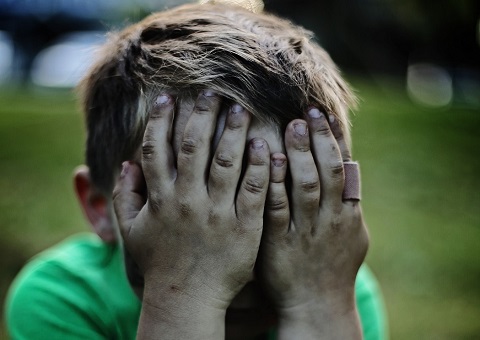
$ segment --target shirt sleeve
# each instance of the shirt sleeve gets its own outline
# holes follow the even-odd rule
[[[388,328],[387,315],[385,310],[384,303],[379,285],[373,274],[368,267],[364,264],[359,271],[356,282],[356,296],[357,304],[363,330],[364,340],[388,340]]]
[[[85,288],[80,276],[71,275],[60,267],[49,262],[44,263],[35,263],[26,267],[12,284],[6,303],[6,321],[9,337],[14,340],[59,339],[90,339],[94,340],[108,338],[108,334],[104,330],[98,316],[99,310],[95,311],[95,302],[91,297],[85,296],[89,292]]]

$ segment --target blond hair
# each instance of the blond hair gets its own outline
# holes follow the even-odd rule
[[[141,142],[150,106],[155,96],[161,91],[172,91],[182,94],[191,94],[205,88],[211,88],[223,96],[244,106],[258,119],[274,124],[282,130],[290,120],[303,117],[305,111],[309,105],[320,107],[326,114],[336,116],[349,142],[348,113],[355,99],[336,67],[326,52],[312,41],[312,33],[272,15],[252,12],[239,7],[220,4],[193,4],[154,14],[118,33],[111,34],[108,41],[101,49],[98,60],[79,86],[87,124],[87,140],[86,161],[90,169],[93,181],[100,189],[111,190],[115,174],[123,160],[131,159]]]

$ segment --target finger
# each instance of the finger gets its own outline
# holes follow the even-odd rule
[[[157,99],[150,113],[144,136],[142,147],[142,166],[149,193],[154,194],[159,192],[163,192],[167,185],[171,185],[175,177],[174,161],[172,148],[170,143],[174,113],[174,100],[169,94],[162,94]]]
[[[190,189],[192,186],[205,185],[206,175],[209,167],[210,159],[211,142],[216,124],[216,119],[220,110],[220,105],[221,99],[216,93],[210,90],[204,90],[198,96],[194,106],[192,114],[189,119],[185,128],[177,160],[177,173],[178,171],[177,181],[180,186],[188,186]]]
[[[306,122],[302,120],[294,120],[288,124],[285,134],[285,143],[292,181],[292,194],[291,198],[292,216],[297,220],[295,225],[305,225],[306,221],[313,221],[318,212],[320,196],[320,182],[317,168],[310,149],[309,132]]]
[[[330,114],[329,119],[330,127],[340,149],[343,161],[344,174],[344,178],[343,201],[348,205],[356,206],[360,200],[361,194],[360,195],[361,189],[360,176],[358,163],[352,162],[351,149],[344,136],[345,129],[341,128],[339,121],[334,115]]]
[[[344,136],[344,132],[339,123],[339,120],[335,118],[334,114],[330,114],[329,117],[329,121],[331,130],[336,140],[340,150],[340,152],[342,156],[343,162],[346,162],[351,161],[352,157],[351,156],[351,151],[349,146]]]
[[[117,182],[113,192],[113,201],[115,213],[122,237],[125,239],[129,234],[133,221],[136,217],[146,202],[145,193],[145,183],[142,171],[137,164],[129,162],[124,162],[122,165],[122,171],[119,179]]]
[[[232,204],[234,201],[242,166],[246,138],[250,119],[250,115],[244,108],[235,103],[230,109],[227,116],[225,128],[221,137],[211,164],[208,187],[210,196],[214,202],[224,202]]]
[[[329,207],[332,204],[337,204],[342,201],[342,193],[344,186],[344,172],[342,158],[339,147],[332,133],[326,118],[324,114],[315,108],[311,108],[308,112],[308,120],[311,132],[312,149],[315,161],[319,170],[321,186],[321,204],[327,204]]]
[[[269,147],[265,140],[257,138],[250,140],[248,151],[248,157],[246,170],[237,196],[236,207],[238,218],[252,227],[262,225],[265,203],[268,187],[270,166],[269,155]]]
[[[276,153],[271,156],[270,173],[270,179],[266,202],[265,213],[266,222],[263,235],[268,239],[281,237],[287,234],[290,222],[290,218],[289,203],[286,188],[285,181],[287,169],[287,159],[285,155],[280,153]]]

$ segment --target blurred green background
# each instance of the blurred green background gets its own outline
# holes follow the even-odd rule
[[[406,95],[401,81],[391,78],[380,86],[375,81],[352,77],[351,81],[362,99],[360,111],[353,118],[354,155],[362,164],[363,207],[372,239],[367,261],[378,277],[384,291],[390,322],[392,339],[478,339],[480,332],[480,213],[480,185],[478,149],[480,145],[480,110],[452,107],[441,110],[426,109],[414,105]],[[74,95],[66,91],[39,93],[34,91],[10,92],[0,91],[0,171],[2,235],[0,239],[0,302],[4,297],[6,288],[26,259],[74,232],[89,230],[74,199],[71,176],[74,166],[82,163],[84,134],[82,118],[76,107]]]
[[[377,276],[384,292],[389,318],[391,339],[480,339],[480,161],[479,157],[480,139],[480,64],[478,44],[480,9],[478,1],[441,1],[428,12],[429,1],[322,1],[316,2],[279,0],[276,4],[266,1],[266,9],[285,15],[315,31],[319,40],[339,63],[360,98],[360,108],[352,118],[354,157],[361,162],[363,193],[362,205],[371,235],[371,244],[367,261]],[[83,121],[73,92],[68,89],[48,88],[31,80],[26,73],[27,62],[0,87],[0,219],[1,223],[0,250],[0,305],[4,300],[7,288],[16,273],[31,256],[73,233],[89,230],[75,201],[71,177],[74,168],[83,162]],[[132,22],[143,16],[149,9],[136,7],[129,18]],[[7,339],[2,317],[0,327],[0,339]]]

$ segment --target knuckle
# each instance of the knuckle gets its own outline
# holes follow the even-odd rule
[[[177,209],[176,209],[179,215],[185,217],[191,216],[194,210],[194,208],[192,202],[189,197],[185,197],[177,202]]]
[[[333,162],[328,166],[330,171],[333,175],[339,175],[343,174],[344,170],[342,161],[338,160],[337,162]]]
[[[181,152],[187,154],[194,154],[199,147],[200,141],[195,140],[191,138],[186,138],[182,141],[181,146]]]
[[[159,208],[164,205],[167,200],[165,194],[157,191],[152,191],[147,192],[147,197],[149,205],[153,208]],[[156,212],[159,209],[155,209]]]
[[[162,195],[159,193],[155,191],[149,191],[148,194],[148,198],[149,202],[157,202],[159,205],[162,201]]]
[[[268,201],[267,202],[267,206],[268,210],[273,211],[279,211],[286,210],[288,207],[288,201],[284,198],[275,198]]]
[[[211,111],[209,106],[204,103],[196,103],[194,107],[194,111],[198,114],[207,114]]]
[[[363,225],[363,218],[361,210],[359,206],[358,205],[354,205],[351,210],[351,217],[354,224],[359,226],[362,227]]]
[[[149,115],[149,119],[152,120],[158,120],[162,118],[163,118],[163,113],[162,109],[156,107],[150,111]]]
[[[118,202],[122,199],[121,195],[122,191],[119,185],[117,184],[114,188],[112,194],[112,198],[114,205],[115,206],[116,206]]]
[[[369,248],[370,244],[370,236],[366,229],[364,227],[362,238],[361,238],[363,245],[365,253],[366,253]]]
[[[299,143],[295,145],[295,150],[299,151],[300,152],[310,152],[310,146],[308,144],[304,143]]]
[[[315,127],[315,132],[317,135],[326,136],[330,135],[331,133],[331,131],[327,123],[326,122],[324,123],[319,125]]]
[[[243,236],[247,234],[247,229],[245,227],[241,226],[235,226],[234,230],[233,228],[234,233],[238,236]]]
[[[244,186],[245,190],[254,194],[258,194],[263,193],[265,189],[265,185],[264,181],[257,177],[248,177],[244,182]]]
[[[150,196],[148,200],[147,201],[148,207],[150,211],[154,214],[158,213],[160,210],[161,206],[161,202],[155,199]]]
[[[267,156],[263,155],[253,155],[250,159],[250,164],[253,165],[261,167],[264,167],[268,170],[268,168],[266,168],[269,164],[268,155]]]
[[[217,225],[220,219],[220,217],[218,213],[216,211],[212,210],[208,212],[208,225]]]
[[[145,141],[142,145],[142,154],[144,159],[150,159],[154,156],[155,152],[154,142],[152,141]]]
[[[366,233],[366,235],[363,246],[364,246],[363,248],[364,256],[366,255],[370,247],[370,237],[368,233]]]
[[[219,167],[224,168],[230,168],[234,166],[234,159],[231,157],[223,153],[218,153],[215,157],[214,161]]]
[[[339,215],[334,215],[337,217],[332,218],[332,219],[329,224],[329,226],[330,232],[334,234],[335,235],[340,234],[344,228],[344,221],[337,216]]]
[[[236,131],[242,129],[245,125],[242,121],[238,120],[232,120],[228,122],[227,128],[232,131]]]
[[[315,178],[316,179],[305,180],[300,183],[300,187],[301,187],[303,191],[308,192],[315,192],[319,190],[320,188],[320,184],[319,180]]]
[[[320,198],[318,194],[319,193],[310,193],[310,195],[305,195],[303,208],[305,212],[306,211],[312,211],[318,209],[320,202]]]
[[[195,103],[194,107],[194,111],[198,114],[209,114],[212,112],[212,108],[214,103],[214,100],[205,98],[206,97],[201,96]]]
[[[234,116],[230,115],[227,119],[226,126],[229,130],[234,131],[239,130],[247,126],[246,121],[245,119],[236,115]]]

